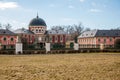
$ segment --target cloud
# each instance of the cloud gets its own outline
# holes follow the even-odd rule
[[[103,12],[99,9],[90,9],[90,12],[96,12],[94,13],[99,12]]]
[[[70,5],[67,7],[71,9],[76,8],[74,6]]]
[[[84,2],[86,0],[79,0],[80,2]]]
[[[4,2],[0,1],[0,9],[2,10],[15,8],[19,7],[19,5],[15,2]]]

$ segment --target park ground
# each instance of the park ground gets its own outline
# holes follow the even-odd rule
[[[80,53],[78,54],[54,54],[36,55],[0,55],[0,80],[120,80],[120,53]]]

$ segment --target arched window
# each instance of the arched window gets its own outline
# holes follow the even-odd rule
[[[38,33],[38,29],[36,29],[36,33]]]
[[[31,30],[34,31],[34,29]]]
[[[39,33],[41,33],[41,29],[39,29]]]

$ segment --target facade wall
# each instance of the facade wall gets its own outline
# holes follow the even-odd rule
[[[97,37],[96,42],[98,44],[99,44],[112,45],[114,45],[115,39],[114,37]]]
[[[50,34],[49,37],[49,42],[54,44],[55,43],[60,43],[65,44],[66,40],[66,35],[64,34]]]
[[[0,48],[9,49],[11,49],[15,47],[16,42],[17,38],[17,36],[7,35],[0,35],[0,45],[1,43]]]
[[[20,35],[22,40],[20,41],[24,42],[28,42],[26,43],[30,44],[34,43],[35,39],[35,35],[33,34],[17,34]]]
[[[87,37],[85,38],[78,38],[78,42],[80,46],[80,48],[99,48],[100,43],[101,44],[104,44],[105,47],[114,47],[115,41],[118,39],[120,39],[120,37],[93,37],[89,38]]]
[[[29,30],[33,32],[35,34],[35,38],[36,38],[38,43],[45,43],[45,36],[47,35],[44,35],[46,31],[46,26],[29,26]]]
[[[35,33],[36,34],[44,34],[46,30],[46,27],[44,26],[31,26],[30,25],[29,30]]]
[[[79,37],[78,42],[80,46],[80,48],[95,48],[94,44],[95,46],[96,44],[96,38],[94,37],[90,37],[92,38],[80,38]]]
[[[116,40],[119,39],[120,39],[120,37],[97,37],[96,43],[99,45],[102,44],[106,45],[104,46],[106,47],[114,47],[115,43]]]

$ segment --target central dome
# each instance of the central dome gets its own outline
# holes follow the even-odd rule
[[[29,26],[46,26],[46,24],[44,20],[40,18],[39,18],[38,14],[37,17],[32,19],[29,24]]]

